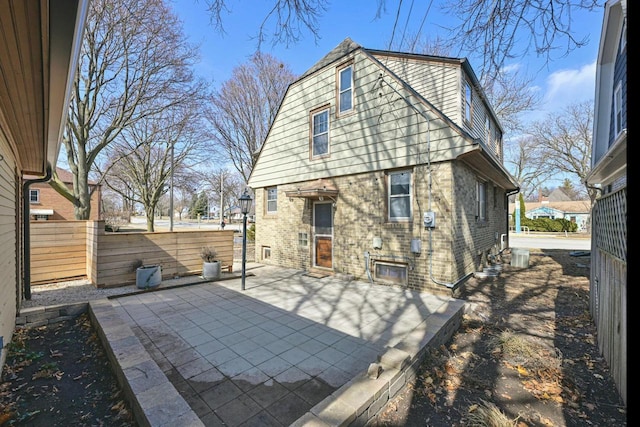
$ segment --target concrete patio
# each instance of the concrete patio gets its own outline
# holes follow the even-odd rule
[[[89,310],[140,424],[152,426],[341,426],[365,424],[412,378],[426,349],[444,343],[460,325],[464,304],[462,300],[330,276],[315,279],[301,271],[250,263],[247,269],[246,290],[241,291],[241,280],[237,275],[227,280],[202,283],[202,278],[182,278],[172,287],[165,281],[157,290],[91,301]]]

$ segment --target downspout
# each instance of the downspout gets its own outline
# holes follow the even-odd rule
[[[520,188],[518,188],[510,192],[505,193],[506,205],[508,207],[508,201],[509,197],[516,194],[520,192]],[[508,208],[507,209],[507,219],[506,217],[507,225],[507,233],[506,231],[507,242],[509,239],[509,225],[508,227],[509,221],[509,215]],[[506,244],[504,248],[501,247],[501,249],[499,253],[500,254],[509,247]],[[517,199],[514,203],[518,203]],[[501,244],[502,242],[502,235],[501,237]]]
[[[24,297],[27,301],[31,299],[30,261],[30,205],[29,188],[32,183],[48,182],[52,176],[52,171],[51,164],[47,161],[46,173],[44,177],[30,180],[25,180],[23,183],[23,210],[24,214],[23,233],[24,239],[23,248],[24,270]]]

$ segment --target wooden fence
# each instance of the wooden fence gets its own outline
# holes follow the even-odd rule
[[[31,243],[30,247],[31,263],[31,283],[35,284],[39,283],[55,281],[78,277],[86,276],[87,267],[86,258],[86,239],[87,221],[35,221],[30,223],[30,231]]]
[[[223,266],[231,266],[233,262],[234,230],[207,230],[160,232],[128,232],[106,233],[104,229],[104,221],[45,221],[31,223],[31,280],[33,284],[55,281],[85,276],[97,287],[116,287],[135,283],[137,268],[143,265],[161,265],[163,278],[200,274],[202,270],[201,248],[206,245],[212,245],[216,247]]]

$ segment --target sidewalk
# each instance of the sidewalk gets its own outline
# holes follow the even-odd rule
[[[307,276],[301,271],[251,263],[247,265],[246,291],[241,291],[240,266],[234,266],[234,278],[221,281],[173,286],[164,283],[158,290],[90,302],[90,312],[99,326],[100,335],[129,397],[140,424],[155,426],[215,425],[238,426],[339,425],[362,424],[372,417],[413,377],[426,348],[444,343],[459,326],[464,305],[461,300],[362,282],[340,280],[331,276],[319,279]]]

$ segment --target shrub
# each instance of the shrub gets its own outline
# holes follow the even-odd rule
[[[218,257],[217,249],[213,246],[203,246],[200,254],[203,261],[208,262],[213,262],[217,261],[217,255]]]

